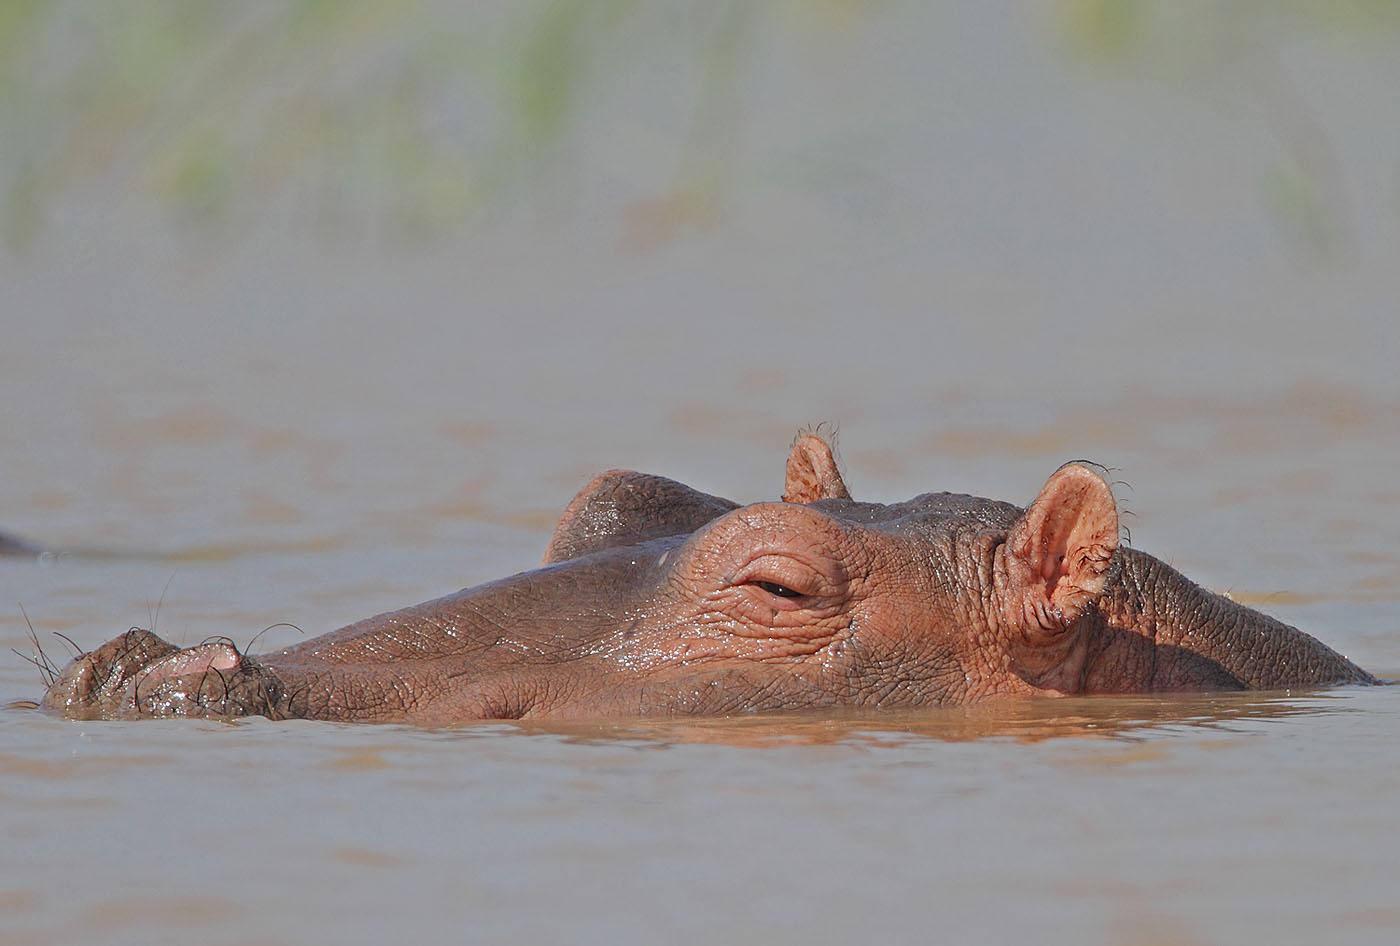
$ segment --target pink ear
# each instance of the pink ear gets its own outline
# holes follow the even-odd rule
[[[1050,632],[1061,630],[1077,619],[1104,589],[1112,557],[1117,547],[1119,526],[1116,502],[1105,478],[1089,466],[1070,462],[1056,471],[1009,533],[1006,546],[1011,612],[1022,617],[1027,632],[1038,628]]]
[[[782,500],[791,503],[809,503],[824,499],[851,499],[850,495],[838,469],[832,450],[826,441],[814,433],[807,432],[799,435],[793,445],[787,462],[785,487]]]

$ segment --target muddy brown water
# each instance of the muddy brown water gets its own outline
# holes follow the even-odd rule
[[[1307,629],[1377,674],[1400,678],[1400,128],[1394,121],[1398,39],[1390,26],[1320,23],[1254,9],[1258,22],[1213,24],[1224,49],[1191,47],[1211,68],[1163,54],[1179,33],[1133,56],[1076,57],[1059,17],[1087,5],[1031,5],[1016,13],[897,5],[819,28],[772,17],[752,26],[725,194],[701,222],[636,241],[635,220],[693,142],[669,102],[690,102],[688,78],[664,68],[666,45],[639,66],[649,82],[599,79],[541,190],[424,242],[299,227],[295,199],[222,230],[191,230],[135,186],[129,169],[81,180],[50,198],[47,227],[33,243],[0,256],[0,528],[56,548],[105,553],[0,560],[0,701],[34,699],[37,674],[8,649],[26,647],[22,605],[52,655],[60,634],[92,647],[131,625],[186,643],[222,633],[244,642],[279,621],[312,633],[534,565],[555,515],[594,470],[647,469],[741,501],[777,496],[784,454],[796,426],[839,421],[843,462],[856,498],[895,500],[939,488],[1025,502],[1060,461],[1086,456],[1116,468],[1133,541],[1192,576]],[[1400,688],[1063,700],[910,712],[556,725],[486,724],[430,730],[257,720],[71,723],[19,708],[0,711],[0,942],[1391,943],[1400,940]],[[260,639],[273,648],[300,638],[275,627]]]

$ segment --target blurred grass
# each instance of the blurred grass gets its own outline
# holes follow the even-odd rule
[[[42,229],[44,206],[60,192],[94,182],[154,198],[183,220],[205,226],[227,222],[252,201],[292,192],[334,231],[348,217],[363,216],[415,231],[454,227],[486,197],[486,185],[503,186],[516,177],[512,166],[545,153],[561,140],[588,72],[587,34],[604,26],[629,4],[558,2],[477,8],[478,16],[459,16],[466,8],[408,0],[349,3],[334,0],[228,3],[221,0],[156,0],[96,4],[58,0],[7,1],[0,8],[0,135],[6,141],[0,171],[7,242],[13,247],[31,242]],[[451,100],[458,89],[476,106],[469,115]],[[491,128],[478,127],[483,113],[492,119]]]
[[[587,119],[600,78],[623,76],[654,46],[687,65],[686,109],[693,114],[669,188],[635,210],[643,228],[686,228],[713,218],[728,197],[753,59],[764,31],[819,27],[831,35],[849,34],[875,18],[906,16],[901,5],[879,0],[523,0],[506,4],[435,3],[430,0],[103,0],[0,0],[0,204],[5,244],[13,250],[31,245],[43,232],[49,207],[60,197],[95,187],[146,200],[194,230],[218,230],[277,207],[333,236],[368,228],[401,237],[430,237],[455,230],[485,209],[526,198],[541,181],[567,168],[568,143]],[[1131,0],[1056,0],[1045,41],[1091,67],[1142,70],[1168,63],[1188,74],[1236,55],[1279,26],[1393,38],[1400,29],[1400,4],[1392,0],[1236,0],[1226,3]],[[1283,220],[1315,247],[1331,246],[1346,229],[1325,141],[1303,143],[1316,128],[1301,95],[1269,93],[1282,130],[1276,167],[1260,170],[1261,190]]]
[[[1212,82],[1227,74],[1259,113],[1277,141],[1277,155],[1272,164],[1259,170],[1260,196],[1282,232],[1311,260],[1325,260],[1345,254],[1354,237],[1349,198],[1332,144],[1303,77],[1289,76],[1275,54],[1274,45],[1286,29],[1334,37],[1364,54],[1368,48],[1393,50],[1400,31],[1400,3],[1395,0],[1229,0],[1063,0],[1059,7],[1059,31],[1063,44],[1077,59],[1097,66],[1163,74],[1188,87],[1193,82]]]

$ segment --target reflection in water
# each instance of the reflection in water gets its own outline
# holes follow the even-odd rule
[[[984,703],[973,706],[880,712],[824,712],[615,722],[514,724],[521,732],[537,735],[554,734],[572,742],[629,742],[656,746],[702,743],[758,748],[797,745],[841,745],[900,747],[925,741],[952,742],[997,739],[1028,743],[1067,738],[1093,738],[1135,741],[1183,729],[1231,731],[1233,723],[1348,712],[1344,702],[1325,693],[1300,695],[1290,694],[1232,693],[1152,696],[1039,699]]]
[[[684,744],[713,744],[749,748],[809,745],[900,747],[921,742],[956,742],[995,740],[1029,743],[1058,739],[1084,738],[1138,741],[1181,730],[1232,731],[1232,723],[1356,712],[1336,690],[1303,694],[1255,692],[1023,699],[990,702],[969,706],[904,709],[875,712],[843,709],[734,716],[581,721],[484,721],[434,728],[384,726],[470,739],[513,734],[560,738],[576,744],[612,743],[659,747]],[[335,768],[372,769],[389,767],[378,746],[357,745],[331,763]],[[32,700],[12,700],[3,707],[10,711],[37,711],[39,704]],[[148,722],[107,722],[103,726],[147,726]],[[318,725],[299,721],[293,725]]]
[[[1358,712],[1347,705],[1345,689],[1305,693],[1221,693],[1022,699],[990,702],[969,706],[904,709],[875,712],[844,709],[718,717],[571,721],[483,721],[426,729],[393,725],[372,729],[417,732],[452,739],[475,739],[513,734],[558,738],[573,744],[624,744],[661,748],[674,745],[711,744],[743,748],[832,745],[898,748],[925,742],[961,742],[993,740],[1027,743],[1082,738],[1137,742],[1176,732],[1193,731],[1232,732],[1237,723]],[[364,770],[389,768],[381,745],[355,745],[328,763],[333,769]],[[10,711],[37,711],[39,704],[31,700],[13,700],[3,707]],[[106,722],[101,725],[113,727],[150,725],[146,722]],[[293,725],[316,727],[321,724],[295,721]]]

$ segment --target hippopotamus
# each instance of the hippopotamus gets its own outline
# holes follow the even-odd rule
[[[1119,509],[1104,470],[1086,462],[1068,462],[1053,472],[1027,507],[942,491],[887,505],[852,499],[826,439],[809,431],[791,447],[782,500],[740,505],[660,476],[616,469],[594,476],[566,507],[549,542],[541,567],[368,619],[277,652],[249,655],[225,637],[182,649],[138,628],[74,659],[45,692],[43,707],[71,717],[265,717],[442,724],[478,719],[635,717],[851,707],[875,710],[1046,696],[1375,684],[1375,678],[1306,633],[1192,583],[1169,565],[1120,541]]]

